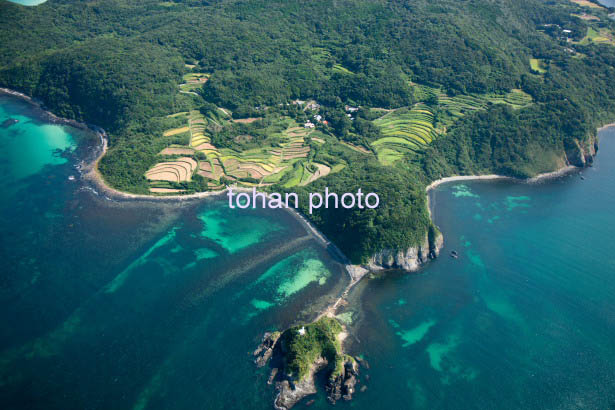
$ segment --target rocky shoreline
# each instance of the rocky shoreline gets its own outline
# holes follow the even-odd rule
[[[367,264],[363,265],[352,265],[341,251],[319,231],[302,215],[295,210],[289,208],[289,210],[322,245],[326,247],[337,260],[344,265],[353,283],[357,282],[370,271],[376,271],[390,269],[400,269],[410,272],[418,271],[424,264],[438,256],[444,242],[443,235],[439,232],[431,238],[427,237],[421,244],[403,249],[383,249],[371,256]],[[95,132],[100,137],[101,145],[99,154],[92,163],[83,165],[81,169],[83,177],[92,183],[96,188],[113,199],[134,199],[160,201],[184,201],[222,196],[227,190],[203,192],[185,195],[174,195],[162,196],[126,193],[113,188],[108,185],[98,170],[98,164],[102,157],[106,154],[108,146],[108,138],[104,130],[98,127],[59,117],[45,109],[43,104],[24,94],[10,89],[0,88],[0,93],[11,95],[27,101],[44,111],[52,122],[61,123],[81,129],[88,129]],[[490,180],[503,179],[529,183],[533,183],[551,178],[555,178],[591,164],[598,149],[597,137],[593,136],[585,147],[577,140],[573,146],[567,148],[564,153],[565,166],[556,171],[547,173],[525,180],[499,175],[474,175],[445,177],[432,182],[426,187],[427,197],[427,207],[431,218],[431,210],[429,202],[429,192],[437,186],[449,182],[471,180]],[[249,188],[231,187],[238,192],[252,192]],[[615,124],[608,124],[598,129],[599,131]]]
[[[333,404],[340,400],[351,401],[356,391],[356,387],[359,382],[359,369],[361,363],[367,363],[362,359],[349,356],[343,353],[342,343],[344,338],[340,339],[341,358],[333,360],[322,355],[318,355],[310,364],[306,376],[300,377],[291,371],[289,363],[290,357],[294,357],[295,353],[290,351],[289,340],[289,333],[294,333],[294,337],[306,337],[301,331],[305,332],[305,326],[300,328],[296,327],[280,332],[265,333],[261,343],[254,352],[255,363],[259,368],[270,364],[271,371],[267,384],[274,384],[277,392],[274,402],[274,409],[279,410],[289,410],[306,397],[317,393],[316,375],[322,372],[326,372],[327,380],[324,386],[328,401]],[[336,337],[346,334],[345,328]],[[365,391],[367,387],[363,386],[360,391]],[[336,319],[328,318],[337,323]]]

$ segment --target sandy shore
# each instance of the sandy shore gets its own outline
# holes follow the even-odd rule
[[[615,123],[609,123],[611,124],[607,124],[597,129],[598,132],[600,132],[607,129],[608,128],[615,127]]]
[[[578,167],[567,165],[555,171],[540,174],[528,179],[523,179],[500,175],[495,174],[483,175],[455,176],[442,178],[434,181],[426,187],[426,199],[427,207],[430,217],[432,217],[431,207],[429,195],[430,191],[440,185],[452,182],[484,180],[505,180],[529,184],[541,182],[563,176],[575,171],[583,169]]]
[[[512,180],[512,177],[503,176],[494,174],[488,175],[480,175],[458,176],[452,176],[439,179],[433,182],[426,187],[426,193],[440,185],[451,182],[465,181],[476,180],[490,180],[507,179]]]
[[[576,170],[581,170],[582,168],[570,165],[567,165],[555,171],[540,174],[528,179],[523,179],[500,175],[495,174],[483,175],[455,176],[447,177],[439,179],[433,182],[426,187],[426,191],[427,193],[438,186],[446,183],[463,181],[484,180],[507,180],[522,183],[534,183],[563,176],[575,171]]]

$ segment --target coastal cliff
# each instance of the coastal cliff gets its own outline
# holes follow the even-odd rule
[[[417,271],[422,265],[438,256],[443,245],[444,240],[442,234],[436,229],[432,227],[425,235],[423,241],[418,245],[399,250],[389,249],[384,249],[374,254],[370,259],[368,265],[369,269],[373,270],[394,269],[402,269],[411,272]]]
[[[598,141],[596,135],[592,135],[590,138],[582,142],[576,139],[575,139],[565,147],[565,156],[568,164],[578,167],[585,167],[593,163],[593,159],[598,150]]]
[[[390,249],[386,248],[379,251],[372,255],[366,266],[369,270],[401,269],[410,272],[418,271],[427,261],[436,258],[439,254],[444,242],[442,234],[438,230],[432,226],[426,234],[420,244],[403,249]],[[563,153],[563,161],[569,168],[576,167],[583,168],[591,165],[598,150],[598,140],[597,135],[593,135],[583,141],[576,139],[567,144]],[[559,171],[551,173],[543,174],[531,179],[535,180],[553,175],[560,175]],[[499,178],[506,178],[502,176],[491,175],[484,178],[496,177]]]

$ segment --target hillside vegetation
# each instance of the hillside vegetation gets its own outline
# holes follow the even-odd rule
[[[162,2],[153,0],[51,0],[37,7],[26,7],[0,0],[0,85],[24,92],[40,100],[56,114],[102,126],[110,136],[110,149],[99,165],[108,184],[125,191],[161,195],[220,189],[229,183],[275,190],[293,190],[302,195],[328,187],[339,192],[374,191],[381,196],[378,210],[320,210],[309,217],[355,262],[362,262],[381,248],[402,249],[418,244],[431,225],[425,205],[424,188],[431,180],[454,174],[496,173],[525,177],[556,168],[563,162],[566,148],[587,144],[599,125],[615,118],[615,22],[607,16],[612,11],[588,1],[526,0],[499,2],[488,0],[329,0],[315,1],[179,0]]]

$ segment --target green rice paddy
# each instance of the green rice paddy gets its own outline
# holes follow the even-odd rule
[[[436,133],[433,125],[434,121],[434,116],[430,109],[423,104],[417,104],[412,109],[404,108],[389,113],[375,120],[374,124],[380,127],[383,137],[371,143],[377,154],[379,161],[385,165],[389,165],[398,160],[408,153],[415,153],[420,151],[436,137]]]
[[[547,72],[547,66],[544,60],[539,59],[535,58],[531,58],[530,61],[530,65],[532,70],[541,74],[543,74]]]
[[[445,133],[448,127],[465,115],[475,111],[487,109],[490,104],[506,104],[515,109],[526,107],[532,104],[532,97],[521,90],[513,90],[506,94],[482,94],[449,96],[443,93],[438,89],[427,86],[409,83],[413,89],[415,99],[432,104],[419,103],[410,108],[401,108],[387,113],[373,122],[381,129],[382,138],[372,141],[371,145],[374,149],[380,162],[385,165],[390,165],[404,157],[421,151],[439,135]],[[436,121],[433,112],[434,103],[439,108],[439,115]]]

